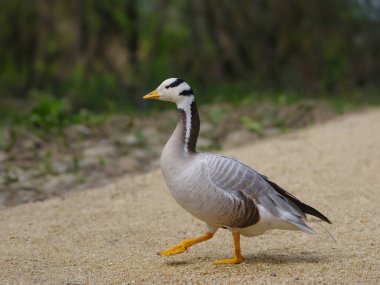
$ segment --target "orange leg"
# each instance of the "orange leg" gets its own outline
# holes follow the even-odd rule
[[[234,232],[232,234],[234,241],[234,257],[229,259],[218,260],[213,262],[215,264],[238,264],[242,262],[243,262],[244,259],[241,254],[240,241],[240,232]]]
[[[206,241],[212,238],[214,234],[209,232],[206,232],[205,234],[199,237],[193,239],[185,240],[184,240],[177,245],[169,249],[159,252],[160,255],[170,256],[171,255],[182,253],[185,251],[188,251],[188,248],[191,247],[191,246],[201,242]]]

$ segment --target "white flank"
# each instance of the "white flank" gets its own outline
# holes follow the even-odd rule
[[[190,137],[191,125],[191,115],[192,117],[191,110],[191,105],[194,100],[194,95],[186,97],[185,98],[178,103],[177,102],[177,107],[180,109],[184,110],[186,115],[186,125],[185,144],[185,148],[184,146],[185,153],[188,153],[188,142]]]

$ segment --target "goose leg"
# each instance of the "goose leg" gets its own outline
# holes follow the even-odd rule
[[[177,245],[169,249],[165,250],[162,251],[157,254],[162,255],[169,256],[172,255],[182,253],[185,251],[187,251],[189,247],[198,243],[211,239],[215,233],[207,232],[205,234],[199,237],[193,238],[195,239],[184,240]]]
[[[242,262],[243,262],[244,259],[241,254],[240,243],[240,232],[234,232],[232,234],[234,241],[234,257],[229,259],[218,260],[213,262],[215,264],[238,264]]]

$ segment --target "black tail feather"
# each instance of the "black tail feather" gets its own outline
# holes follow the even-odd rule
[[[280,194],[291,201],[298,206],[300,210],[307,214],[317,217],[322,220],[330,224],[332,224],[332,222],[325,216],[317,210],[310,206],[303,203],[291,194],[279,186],[275,183],[269,180],[268,178],[264,177],[267,182]]]

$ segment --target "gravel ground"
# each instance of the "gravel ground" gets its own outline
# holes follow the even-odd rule
[[[146,174],[125,177],[108,186],[88,191],[70,194],[65,197],[21,205],[0,211],[0,284],[177,284],[181,283],[208,284],[248,283],[270,284],[380,284],[380,218],[379,172],[380,166],[380,109],[341,117],[326,124],[283,135],[232,150],[223,153],[237,158],[265,174],[302,200],[323,212],[333,221],[332,225],[323,224],[311,219],[309,224],[319,233],[313,236],[298,232],[273,231],[259,237],[242,239],[242,251],[247,261],[239,265],[213,265],[212,260],[229,257],[232,253],[233,245],[230,233],[221,229],[212,240],[194,247],[187,253],[170,257],[162,257],[155,255],[158,251],[172,246],[182,239],[198,235],[203,231],[203,224],[180,208],[170,195],[158,170]]]

